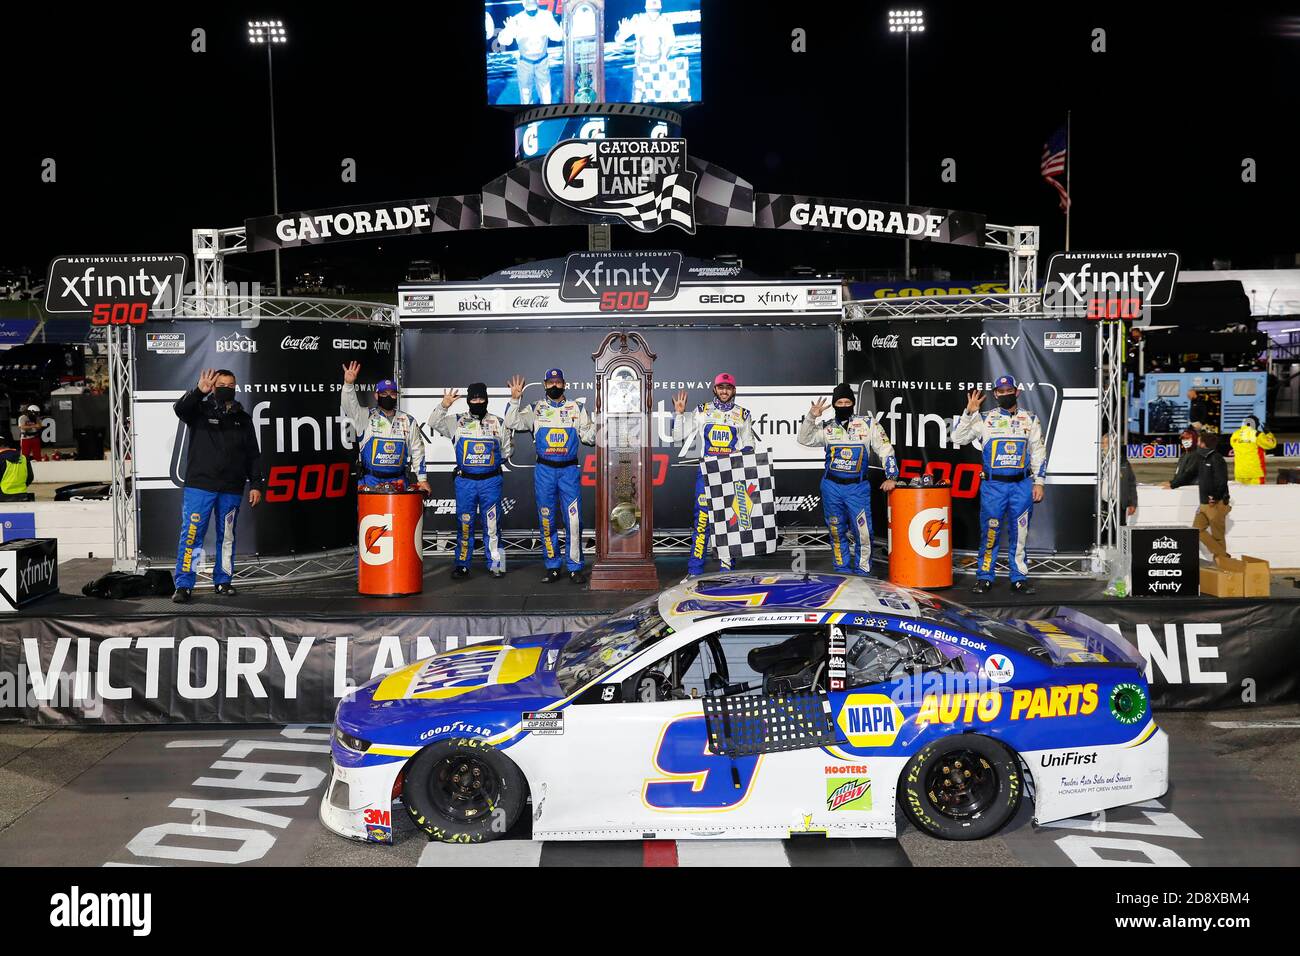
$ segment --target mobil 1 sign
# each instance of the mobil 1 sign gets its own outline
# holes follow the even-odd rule
[[[1178,253],[1170,251],[1113,251],[1109,252],[1062,252],[1054,254],[1049,262],[1043,288],[1043,307],[1049,314],[1101,320],[1112,319],[1132,320],[1136,326],[1150,325],[1149,309],[1167,306],[1173,297],[1179,265]]]

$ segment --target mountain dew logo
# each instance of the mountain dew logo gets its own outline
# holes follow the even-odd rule
[[[827,811],[846,810],[870,811],[872,807],[870,780],[851,778],[830,778],[826,780],[827,792]]]
[[[1110,709],[1113,716],[1123,724],[1134,724],[1141,720],[1147,715],[1148,703],[1146,694],[1140,686],[1132,683],[1123,683],[1115,686],[1110,695]]]

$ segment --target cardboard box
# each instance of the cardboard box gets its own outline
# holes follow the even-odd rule
[[[1222,568],[1203,564],[1200,569],[1200,590],[1202,595],[1230,598],[1244,597],[1244,568],[1239,561],[1231,561],[1224,564],[1240,566]]]
[[[1244,566],[1244,597],[1268,597],[1270,593],[1270,568],[1267,561],[1250,556],[1242,555],[1240,560]]]

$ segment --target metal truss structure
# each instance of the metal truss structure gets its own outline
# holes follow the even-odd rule
[[[1123,321],[1102,322],[1098,330],[1098,377],[1098,435],[1110,434],[1109,444],[1102,446],[1096,506],[1097,520],[1097,541],[1109,565],[1128,564],[1120,559],[1121,497],[1120,491],[1123,483],[1124,451],[1127,445],[1127,417],[1125,410],[1123,355],[1125,344],[1125,331]]]
[[[133,330],[129,327],[109,326],[107,332],[110,422],[110,454],[112,471],[110,494],[113,525],[113,570],[133,572],[137,570],[138,556],[136,526],[137,508],[131,472],[134,462],[134,435],[131,411],[134,391]]]

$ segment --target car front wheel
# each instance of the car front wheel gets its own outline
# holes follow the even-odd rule
[[[905,813],[918,828],[940,839],[971,840],[986,837],[1000,829],[1016,813],[1022,794],[1022,776],[1017,758],[1004,746],[991,738],[970,734],[962,734],[935,741],[925,746],[913,756],[904,769],[899,795]]]
[[[497,838],[507,832],[517,820],[525,805],[526,789],[524,777],[515,763],[494,747],[476,739],[456,739],[435,742],[422,750],[408,765],[402,792],[403,801],[415,823],[433,839],[455,843],[477,843]]]

